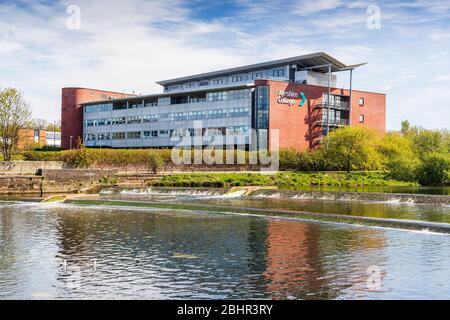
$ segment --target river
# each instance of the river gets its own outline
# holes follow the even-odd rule
[[[309,222],[253,216],[183,210],[80,205],[56,203],[35,203],[4,200],[0,204],[0,299],[7,299],[206,299],[417,299],[450,299],[450,235],[427,232],[320,222]],[[440,222],[450,222],[450,206],[417,205],[413,204],[267,199],[246,199],[220,196],[194,195],[129,195],[121,195],[122,199],[136,198],[164,202],[190,202],[266,208],[282,208],[356,215],[412,219]]]

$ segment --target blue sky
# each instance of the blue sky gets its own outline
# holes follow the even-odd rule
[[[205,1],[201,0],[128,1],[100,0],[22,1],[0,0],[0,87],[14,86],[21,89],[33,108],[35,117],[55,120],[60,117],[60,89],[65,86],[79,86],[148,94],[162,91],[155,81],[202,72],[320,51],[327,52],[347,64],[370,62],[354,72],[354,85],[356,89],[387,93],[387,123],[388,129],[398,129],[402,120],[407,119],[414,124],[429,128],[448,128],[450,117],[450,2],[446,0],[408,1],[359,1],[327,0],[304,1],[246,0]],[[81,12],[80,29],[67,28],[67,22],[70,17],[66,9],[71,5],[79,6]],[[374,5],[380,10],[380,28],[369,28],[366,22],[372,18]],[[339,74],[339,86],[346,86],[348,81],[345,74]]]

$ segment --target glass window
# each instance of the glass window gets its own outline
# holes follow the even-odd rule
[[[365,104],[365,99],[363,98],[359,98],[359,106],[364,106]]]
[[[364,115],[360,114],[362,115],[359,115],[359,123],[364,123],[365,117],[364,119]]]
[[[139,131],[135,131],[137,132],[127,132],[127,139],[140,139],[141,137],[141,132]]]
[[[112,139],[115,140],[121,140],[125,139],[125,132],[115,132],[113,133],[112,134]]]

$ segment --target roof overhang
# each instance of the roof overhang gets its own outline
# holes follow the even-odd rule
[[[235,75],[236,74],[255,71],[263,69],[269,69],[284,66],[288,64],[293,66],[296,65],[298,70],[313,70],[317,72],[327,73],[330,65],[332,72],[346,71],[351,66],[348,66],[329,55],[323,52],[319,52],[310,54],[260,63],[233,68],[198,74],[190,76],[171,79],[157,82],[159,84],[163,86],[170,85],[174,85],[188,82],[189,81],[198,81],[210,79],[214,77]],[[355,67],[360,65],[354,65]]]

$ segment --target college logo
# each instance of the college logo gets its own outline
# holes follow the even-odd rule
[[[287,104],[290,106],[294,105],[296,99],[301,99],[298,105],[300,107],[302,107],[305,103],[307,98],[303,91],[298,93],[293,91],[287,91],[279,90],[278,95],[277,102],[281,104]]]

